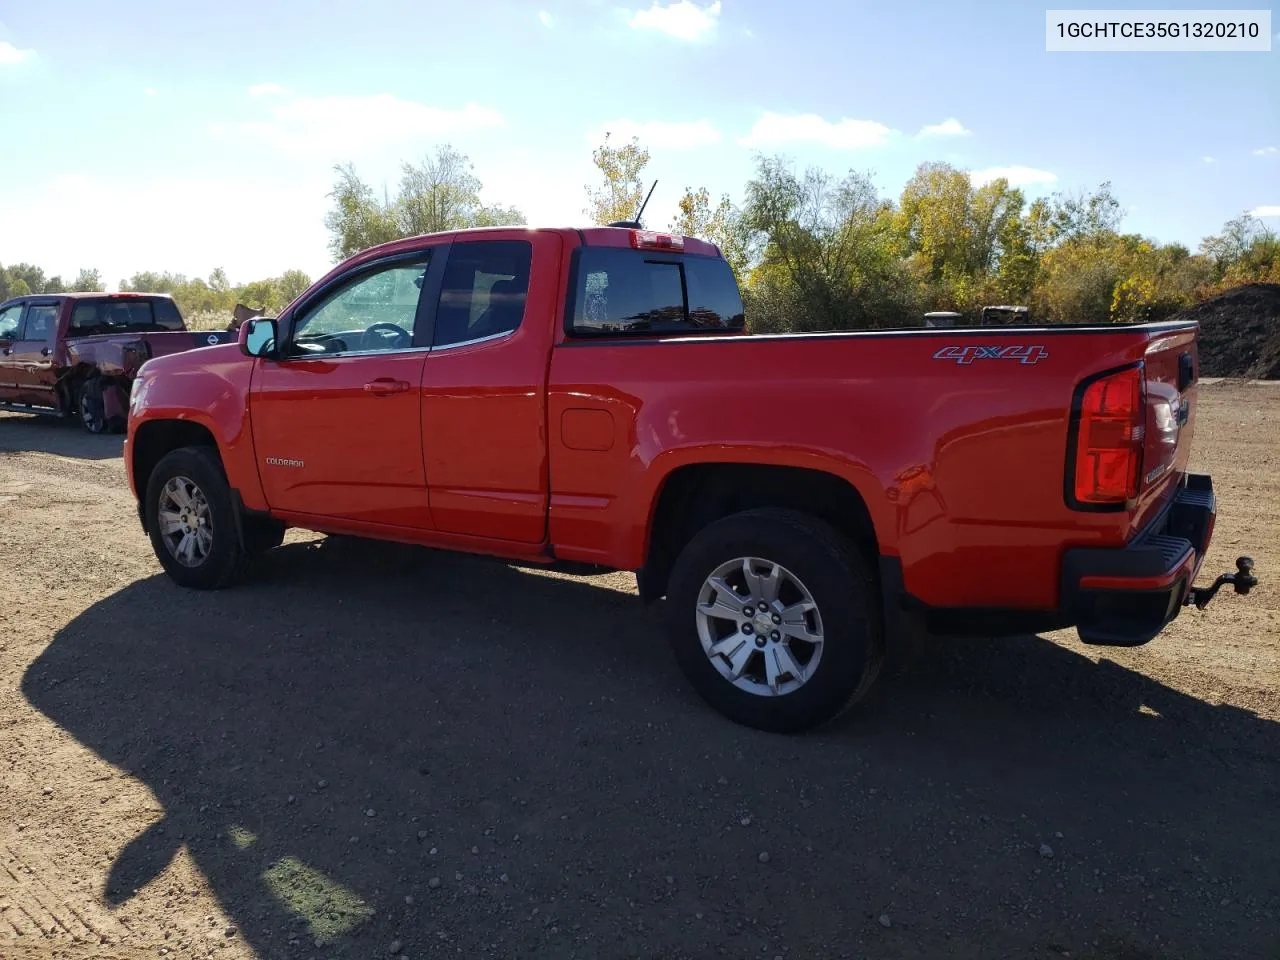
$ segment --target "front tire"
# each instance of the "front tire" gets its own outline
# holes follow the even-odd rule
[[[147,529],[156,556],[169,577],[182,586],[195,589],[218,589],[232,584],[243,576],[254,554],[245,548],[237,529],[235,507],[224,471],[215,451],[208,447],[193,446],[173,450],[159,461],[147,481],[145,511]]]
[[[882,613],[876,582],[866,559],[854,545],[829,524],[798,511],[760,508],[714,521],[694,537],[677,558],[667,591],[669,640],[680,668],[702,698],[725,716],[745,726],[777,733],[798,733],[835,719],[866,693],[879,673],[884,654]]]
[[[91,376],[81,380],[76,384],[71,392],[75,415],[83,428],[91,434],[118,433],[123,431],[126,425],[125,421],[117,416],[109,417],[106,412],[105,390],[114,389],[114,383],[105,381],[99,376]]]
[[[74,390],[74,402],[76,414],[81,426],[90,434],[102,434],[108,431],[108,425],[100,380],[94,377],[85,379],[78,383]]]

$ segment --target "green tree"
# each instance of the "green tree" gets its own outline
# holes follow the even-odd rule
[[[1034,274],[1027,233],[1022,224],[1024,197],[1003,178],[975,188],[968,174],[946,163],[923,163],[904,187],[895,219],[924,307],[975,311],[985,302],[1008,299],[1010,294],[1029,291]]]
[[[798,176],[785,159],[758,157],[755,177],[748,183],[743,213],[744,226],[763,251],[759,267],[752,271],[747,317],[754,330],[800,330],[853,329],[901,324],[914,305],[895,227],[892,204],[881,199],[868,176],[851,172],[839,181],[815,167]]]
[[[470,158],[447,143],[420,164],[403,163],[399,192],[391,209],[400,235],[411,236],[481,226],[522,225],[525,221],[523,214],[515,208],[484,204],[480,197],[483,183],[475,176]]]
[[[749,262],[750,239],[741,215],[726,193],[712,209],[709,191],[704,187],[694,191],[688,187],[678,203],[678,211],[670,226],[671,232],[705,240],[717,245],[733,269],[740,282],[745,281]]]
[[[1116,234],[1125,214],[1112,191],[1111,182],[1105,181],[1093,192],[1055,193],[1049,225],[1050,238],[1055,243],[1065,243],[1082,240],[1101,242]]]
[[[286,306],[303,293],[311,284],[311,278],[304,272],[300,270],[286,270],[278,280],[279,295],[282,301],[281,307]]]
[[[404,163],[396,197],[379,201],[371,188],[361,180],[351,163],[335,167],[338,178],[330,195],[335,204],[325,216],[325,226],[331,235],[329,246],[335,258],[340,260],[377,244],[404,237],[473,227],[519,225],[526,222],[523,213],[514,207],[485,204],[479,196],[483,186],[474,174],[471,159],[446,143],[420,164]]]
[[[43,269],[28,263],[19,263],[8,266],[7,271],[11,288],[16,288],[17,281],[21,280],[24,284],[24,292],[16,295],[22,295],[37,294],[45,292],[46,282],[46,276]]]
[[[1216,280],[1227,285],[1265,281],[1280,282],[1280,238],[1257,218],[1246,212],[1228,221],[1219,233],[1204,238],[1200,245],[1200,253],[1212,263]]]
[[[9,297],[17,297],[29,295],[33,292],[29,285],[23,277],[18,277],[10,282]]]
[[[600,186],[586,188],[589,206],[583,211],[597,225],[633,219],[644,199],[645,189],[642,174],[650,159],[650,152],[641,146],[637,137],[632,137],[630,142],[621,146],[610,145],[611,133],[606,132],[603,143],[593,152],[592,159],[603,181]]]
[[[224,270],[221,266],[213,269],[209,276],[207,283],[208,287],[215,293],[221,295],[230,293],[231,285]]]
[[[330,196],[335,206],[325,215],[324,224],[330,235],[329,248],[335,260],[342,260],[360,251],[401,236],[393,212],[387,205],[377,200],[371,188],[360,179],[351,163],[334,167],[338,177]]]
[[[102,281],[100,272],[96,269],[81,268],[70,289],[75,292],[99,292],[105,289]]]
[[[165,272],[159,273],[151,271],[135,273],[129,280],[121,281],[120,287],[121,291],[151,293],[173,293],[175,289],[188,283],[184,275]]]

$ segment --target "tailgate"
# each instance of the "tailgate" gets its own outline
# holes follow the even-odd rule
[[[1195,386],[1199,372],[1197,343],[1199,331],[1197,327],[1158,335],[1149,342],[1144,355],[1146,418],[1138,506],[1134,516],[1134,529],[1139,529],[1172,498],[1178,482],[1187,469],[1194,426]]]

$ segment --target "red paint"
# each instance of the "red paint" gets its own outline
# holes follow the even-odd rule
[[[130,419],[130,437],[159,418],[194,419],[214,433],[231,481],[248,505],[302,526],[524,559],[564,558],[632,570],[645,564],[657,500],[673,471],[700,463],[781,465],[828,472],[850,484],[865,501],[881,555],[900,558],[907,591],[934,607],[1057,608],[1062,551],[1075,546],[1122,546],[1167,502],[1187,463],[1195,410],[1180,430],[1159,432],[1157,404],[1177,400],[1178,354],[1196,349],[1194,324],[1046,330],[1042,328],[926,329],[816,336],[715,336],[580,340],[566,336],[564,322],[573,251],[583,244],[631,249],[631,230],[530,230],[506,228],[409,239],[367,251],[338,267],[280,315],[281,328],[312,292],[372,259],[442,243],[516,238],[533,244],[533,258],[523,323],[511,334],[471,345],[384,355],[280,361],[245,357],[235,345],[150,361],[140,373],[146,388]],[[1147,409],[1139,493],[1114,512],[1088,512],[1068,505],[1071,408],[1081,382],[1102,372],[1141,363]],[[365,384],[388,379],[411,384],[401,392],[369,393]],[[686,238],[683,254],[719,256],[712,245]],[[304,467],[269,466],[265,457],[299,460]],[[1179,401],[1194,403],[1194,386]]]

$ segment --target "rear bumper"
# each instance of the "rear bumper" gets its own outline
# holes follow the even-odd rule
[[[1073,548],[1064,553],[1061,576],[1061,612],[1065,621],[1075,624],[1082,642],[1099,645],[1136,646],[1149,642],[1176,618],[1184,604],[1210,544],[1216,518],[1216,500],[1210,475],[1186,474],[1167,510],[1124,548]]]

